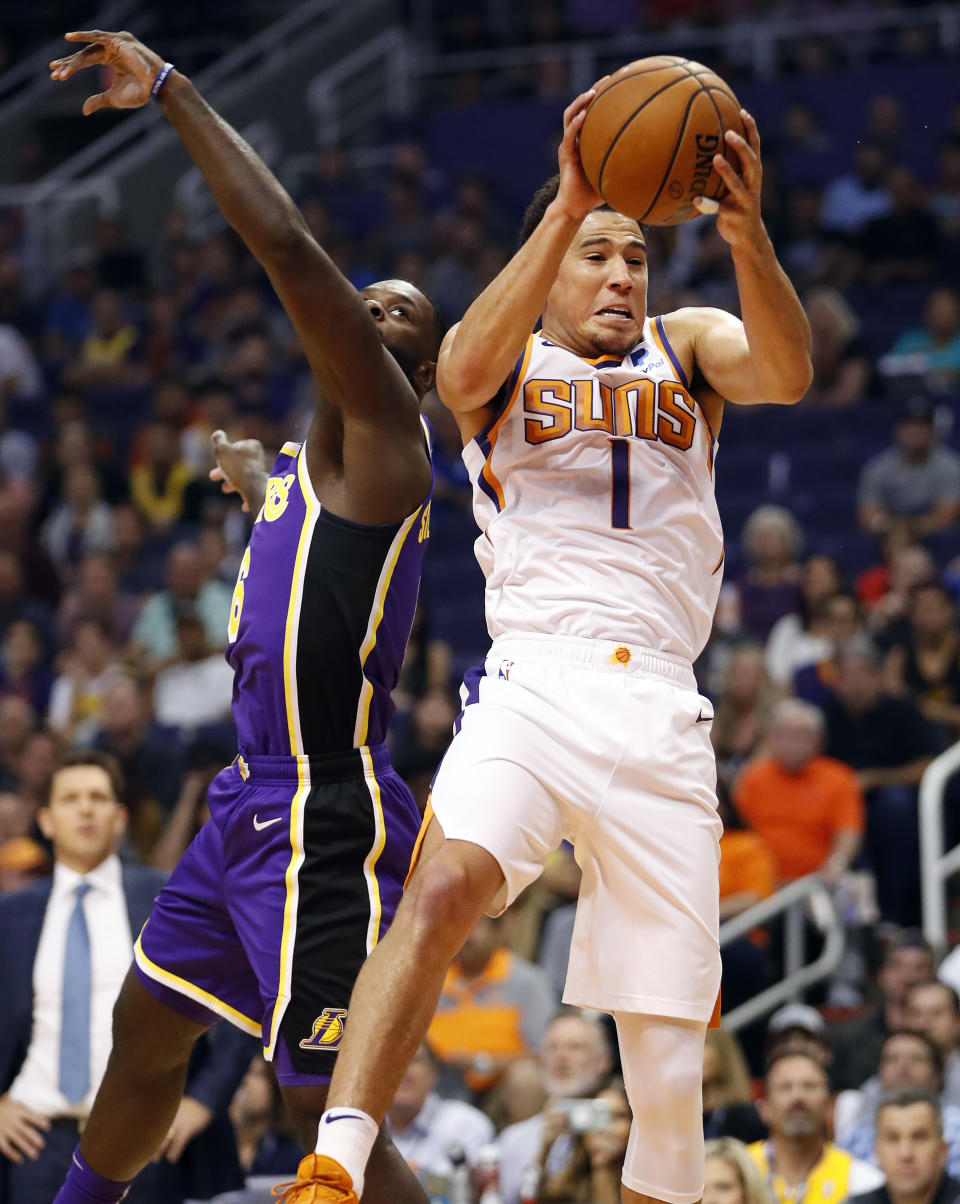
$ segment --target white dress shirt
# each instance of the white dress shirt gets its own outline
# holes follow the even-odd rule
[[[33,1027],[25,1063],[9,1091],[11,1097],[42,1116],[87,1118],[106,1066],[112,1043],[112,1010],[131,962],[133,945],[119,859],[113,854],[85,877],[57,862],[33,969]],[[76,904],[76,887],[84,881],[91,887],[82,902],[91,944],[91,983],[90,1088],[85,1098],[72,1105],[60,1091],[60,1047],[63,989],[64,964],[68,926]]]
[[[215,722],[229,715],[233,692],[234,672],[222,653],[195,662],[178,662],[161,671],[157,676],[154,688],[154,711],[157,721],[164,725],[183,729]]]
[[[448,1152],[455,1146],[461,1147],[471,1165],[481,1148],[493,1142],[495,1135],[494,1125],[488,1117],[478,1109],[462,1101],[443,1099],[432,1092],[427,1098],[418,1114],[401,1134],[388,1122],[394,1144],[416,1175],[424,1182],[432,1176],[449,1176],[453,1169]]]

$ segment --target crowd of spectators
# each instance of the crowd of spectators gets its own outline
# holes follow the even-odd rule
[[[766,217],[781,257],[806,302],[813,333],[814,381],[802,407],[850,407],[851,421],[870,422],[869,402],[884,394],[900,406],[890,448],[862,466],[855,520],[876,542],[875,563],[862,572],[805,546],[805,529],[789,509],[759,502],[743,531],[743,569],[724,587],[712,640],[696,669],[712,702],[722,815],[721,910],[729,918],[806,873],[819,873],[838,895],[850,945],[845,967],[812,1002],[858,1016],[829,1031],[817,1012],[746,1035],[747,1067],[730,1033],[710,1034],[704,1088],[709,1204],[790,1201],[814,1160],[839,1199],[886,1184],[890,1201],[929,1199],[946,1167],[960,1176],[960,974],[948,958],[938,987],[929,950],[908,930],[919,921],[918,781],[932,757],[960,737],[960,568],[937,541],[960,523],[960,460],[946,439],[960,390],[960,101],[942,115],[936,161],[926,179],[902,159],[905,117],[898,97],[880,93],[865,102],[863,137],[840,173],[821,171],[832,132],[809,104],[786,104],[777,128],[764,127]],[[69,753],[111,754],[121,768],[123,819],[107,843],[124,861],[169,871],[205,817],[206,784],[234,756],[230,674],[221,651],[249,518],[209,480],[212,430],[261,439],[269,450],[303,434],[312,408],[310,376],[289,325],[256,265],[228,231],[196,236],[188,212],[172,209],[152,246],[132,245],[119,219],[105,215],[56,280],[31,280],[19,216],[9,208],[0,222],[0,901],[49,878],[57,835],[43,817],[56,761]],[[414,1061],[389,1117],[399,1147],[437,1195],[463,1199],[498,1157],[504,1200],[614,1201],[628,1124],[610,1034],[601,1020],[558,1010],[579,876],[566,848],[503,921],[483,921],[452,967],[429,1039]],[[330,147],[288,180],[312,229],[356,286],[393,275],[421,284],[452,322],[510,257],[517,214],[492,177],[448,174],[414,136],[394,145],[392,171],[375,179]],[[469,487],[451,420],[432,396],[426,404],[438,438],[432,545],[391,736],[395,761],[421,801],[451,732],[462,671],[483,654],[482,582],[473,561]],[[651,230],[651,313],[695,303],[737,308],[730,254],[709,218],[671,231]],[[253,1184],[294,1170],[297,1149],[262,1061],[254,1058],[229,1107],[242,1170]],[[756,930],[725,950],[724,1003],[729,1009],[779,975],[783,935],[774,927]],[[493,35],[454,4],[438,36],[447,49],[489,48]],[[527,40],[564,42],[571,27],[557,5],[532,5]],[[0,1093],[0,1150],[10,1135]],[[222,1090],[209,1111],[224,1113],[229,1101]],[[759,1111],[750,1078],[764,1083]],[[949,843],[960,830],[948,807]]]

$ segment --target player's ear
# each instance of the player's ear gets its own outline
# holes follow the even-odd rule
[[[424,395],[434,387],[436,376],[437,365],[435,361],[422,361],[414,371],[414,382],[417,387],[419,392]]]

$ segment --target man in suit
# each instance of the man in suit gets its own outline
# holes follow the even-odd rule
[[[40,810],[37,822],[54,849],[54,876],[0,897],[0,1164],[0,1204],[50,1204],[62,1181],[106,1065],[111,1045],[111,1011],[131,960],[133,940],[147,917],[166,875],[145,867],[121,865],[115,850],[126,824],[121,773],[115,760],[102,752],[85,752],[67,757],[54,775],[47,806]],[[188,1073],[185,1096],[158,1161],[147,1168],[132,1187],[128,1204],[176,1204],[188,1197],[207,1198],[243,1184],[226,1107],[257,1048],[257,1041],[222,1024],[197,1048]]]

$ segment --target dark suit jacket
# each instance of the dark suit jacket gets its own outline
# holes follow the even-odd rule
[[[944,1176],[932,1198],[931,1204],[955,1204],[960,1194],[960,1182]],[[892,1204],[892,1200],[885,1185],[870,1192],[848,1198],[845,1204]]]
[[[243,1176],[239,1166],[232,1127],[226,1109],[260,1043],[225,1022],[215,1026],[195,1046],[185,1092],[207,1106],[216,1114],[212,1124],[187,1147],[182,1160],[188,1195],[201,1199],[242,1186]],[[0,895],[0,1094],[8,1091],[24,1062],[31,1038],[33,1011],[32,972],[53,880],[49,877],[19,890]],[[136,937],[149,915],[167,875],[152,868],[124,864],[122,873],[131,933]]]
[[[833,1026],[830,1031],[834,1054],[831,1066],[831,1082],[835,1090],[857,1089],[876,1072],[882,1047],[888,1033],[882,1003],[856,1019],[842,1022]]]

